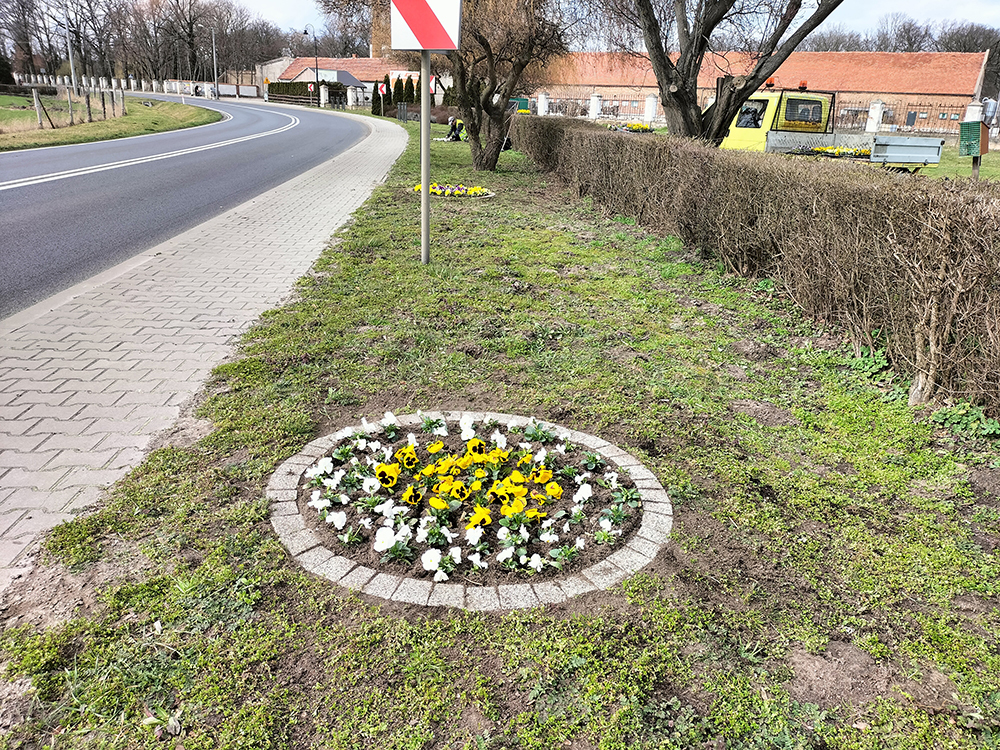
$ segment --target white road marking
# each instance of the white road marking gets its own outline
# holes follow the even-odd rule
[[[104,164],[25,178],[0,183],[0,191],[15,189],[85,175],[196,153],[281,133],[297,126],[300,121],[297,117],[284,113],[276,113],[270,110],[264,110],[289,118],[290,122],[285,126],[269,131],[196,147]]]

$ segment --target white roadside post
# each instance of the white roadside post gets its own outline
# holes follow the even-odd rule
[[[421,50],[421,111],[420,134],[421,162],[421,262],[427,265],[430,261],[430,152],[430,55],[432,51],[445,53],[459,49],[461,21],[461,0],[434,0],[433,8],[427,0],[391,0],[391,45],[394,50]]]

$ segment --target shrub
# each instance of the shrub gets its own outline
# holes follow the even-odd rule
[[[398,103],[405,102],[404,96],[403,83],[402,79],[397,77],[393,83],[392,94],[392,99],[394,103]]]
[[[1000,186],[966,181],[943,181],[893,173],[864,164],[715,149],[691,140],[613,132],[579,120],[516,116],[513,134],[516,147],[613,214],[632,217],[653,229],[678,234],[686,244],[740,274],[773,277],[809,316],[842,324],[858,348],[876,346],[872,332],[882,331],[887,358],[898,368],[914,375],[911,403],[922,403],[940,395],[986,405],[993,414],[1000,410]]]
[[[402,101],[405,103],[414,103],[415,101],[414,83],[411,76],[407,76],[403,89],[403,96]]]

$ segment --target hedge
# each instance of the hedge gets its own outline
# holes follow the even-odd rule
[[[267,86],[269,96],[317,96],[316,92],[310,92],[308,87],[315,84],[315,81],[302,81],[296,82],[269,83]],[[331,93],[338,91],[346,91],[346,87],[343,83],[332,81],[327,81],[320,79],[320,86],[327,85]]]
[[[582,121],[518,115],[511,133],[516,147],[610,213],[630,217],[655,230],[678,234],[686,245],[742,274],[771,276],[811,317],[842,324],[859,352],[862,346],[884,348],[895,368],[912,374],[911,405],[943,397],[983,404],[992,415],[1000,412],[1000,186],[988,182],[952,181],[895,173],[866,164],[714,149],[691,139],[613,132]]]

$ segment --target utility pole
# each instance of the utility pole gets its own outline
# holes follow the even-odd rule
[[[71,70],[71,80],[74,93],[77,89],[77,80],[75,74],[75,70],[70,37],[70,30],[67,7],[64,5],[64,16],[66,32],[66,37],[67,49]]]

